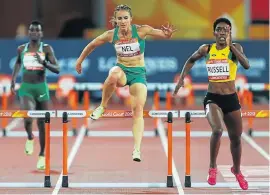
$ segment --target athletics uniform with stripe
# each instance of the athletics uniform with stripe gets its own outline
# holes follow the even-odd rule
[[[207,56],[206,57],[206,67],[208,74],[208,78],[209,82],[225,82],[234,81],[236,77],[237,71],[237,64],[238,62],[228,46],[221,50],[217,50],[216,47],[216,43],[209,45],[209,51]],[[237,93],[230,94],[226,95],[222,95],[208,92],[207,93],[204,99],[204,107],[206,110],[206,114],[208,110],[207,105],[207,104],[212,103],[214,103],[218,105],[222,110],[224,114],[238,110],[241,108],[237,94]]]
[[[117,56],[122,57],[131,57],[140,55],[144,53],[145,49],[145,40],[140,38],[137,31],[136,25],[132,25],[132,38],[128,40],[119,40],[118,34],[119,30],[119,27],[117,26],[114,31],[113,42]],[[126,75],[127,81],[126,85],[130,86],[135,83],[142,83],[146,85],[147,85],[146,72],[146,71],[145,67],[128,67],[122,64],[117,63],[116,66],[118,66],[124,71]]]
[[[32,83],[22,82],[20,88],[18,92],[19,97],[26,96],[32,98],[37,101],[41,102],[42,101],[46,101],[50,100],[49,90],[47,82],[45,81],[46,82],[36,83]],[[23,71],[23,74],[27,73],[28,74],[32,74],[45,75],[46,73],[46,69],[43,65],[39,63],[35,57],[35,52],[29,52],[28,49],[29,43],[27,43],[24,48],[24,49],[21,54],[21,58]],[[43,51],[43,47],[44,45],[42,41],[38,50],[38,54],[39,54],[42,60],[45,60],[45,54]]]

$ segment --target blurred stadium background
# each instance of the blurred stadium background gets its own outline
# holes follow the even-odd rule
[[[161,93],[161,98],[165,96],[165,92],[169,89],[173,89],[173,85],[188,56],[202,44],[213,42],[212,25],[215,19],[222,16],[230,19],[233,25],[233,39],[242,45],[251,65],[248,71],[240,67],[238,73],[244,80],[239,79],[236,84],[242,88],[247,81],[246,87],[254,93],[253,103],[268,105],[269,97],[269,0],[228,0],[224,1],[208,0],[132,0],[59,0],[55,1],[51,0],[16,1],[2,0],[0,23],[2,27],[0,33],[0,89],[2,94],[5,89],[9,90],[10,78],[17,53],[16,49],[19,45],[28,41],[27,34],[27,29],[30,22],[36,18],[44,24],[44,41],[52,45],[61,68],[60,75],[51,74],[48,70],[48,81],[54,98],[55,91],[59,100],[64,96],[68,96],[68,91],[74,88],[79,92],[81,98],[84,91],[91,91],[91,102],[100,101],[101,93],[100,87],[107,75],[109,70],[115,63],[115,52],[111,45],[107,44],[97,49],[85,61],[83,65],[83,74],[78,75],[75,70],[75,62],[80,53],[89,41],[104,31],[113,28],[109,22],[110,18],[113,14],[114,7],[118,4],[127,4],[132,7],[133,17],[133,23],[140,24],[147,24],[157,28],[168,21],[179,29],[172,40],[147,40],[145,56],[149,87],[149,99],[152,95],[157,86]],[[196,63],[190,74],[190,82],[183,96],[188,97],[192,96],[196,99],[192,102],[202,107],[201,100],[206,91],[207,73],[202,59]],[[116,92],[114,98],[121,101],[129,96],[124,88]],[[20,75],[16,82],[20,84]],[[68,81],[71,85],[66,85]]]

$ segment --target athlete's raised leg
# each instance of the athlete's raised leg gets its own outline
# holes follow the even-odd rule
[[[141,83],[136,83],[132,85],[131,85],[129,91],[130,89],[131,99],[131,105],[133,116],[133,131],[134,143],[133,160],[136,161],[140,162],[141,161],[140,152],[141,145],[144,129],[144,124],[143,111],[147,96],[147,89],[145,85]]]
[[[95,120],[101,117],[107,107],[109,99],[110,99],[113,93],[117,87],[123,87],[126,83],[127,81],[126,76],[122,69],[119,67],[116,66],[110,69],[109,74],[105,81],[103,86],[102,97],[101,105],[95,109],[92,115],[91,114],[91,118]]]

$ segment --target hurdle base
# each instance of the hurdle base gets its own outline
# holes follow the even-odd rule
[[[73,136],[77,136],[78,132],[77,134],[77,129],[73,128],[72,130],[73,134]]]
[[[85,131],[85,135],[87,138],[89,130],[87,127]]]
[[[67,175],[63,175],[62,180],[62,187],[66,187],[67,188],[69,183],[68,182],[68,176]]]
[[[6,137],[7,136],[7,132],[5,128],[1,131],[3,132],[3,137]]]
[[[167,177],[167,187],[173,187],[173,179],[172,175],[168,176]]]
[[[46,187],[50,188],[51,186],[50,176],[45,176],[44,185],[44,187]]]
[[[158,138],[159,134],[158,129],[156,127],[154,130],[156,138],[157,136]]]
[[[155,131],[155,136],[158,137],[159,135],[159,133],[157,129],[153,130]],[[167,135],[168,137],[168,129],[167,128],[163,130],[165,130],[166,137]]]
[[[253,130],[254,129],[250,128],[248,130],[248,134],[251,138],[253,135]]]
[[[187,187],[191,187],[191,176],[189,175],[185,175],[185,181],[184,186]]]

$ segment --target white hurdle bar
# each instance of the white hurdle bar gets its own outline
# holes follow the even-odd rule
[[[61,118],[66,111],[68,118],[90,118],[91,114],[92,114],[93,110],[0,110],[0,118],[44,118],[46,113],[49,112],[51,118]],[[192,119],[193,118],[205,118],[206,116],[204,110],[144,110],[144,118],[166,118],[171,111],[173,118],[185,118],[185,114],[189,112]],[[132,110],[106,110],[101,118],[132,118]],[[269,118],[270,110],[243,110],[241,113],[243,118]]]

